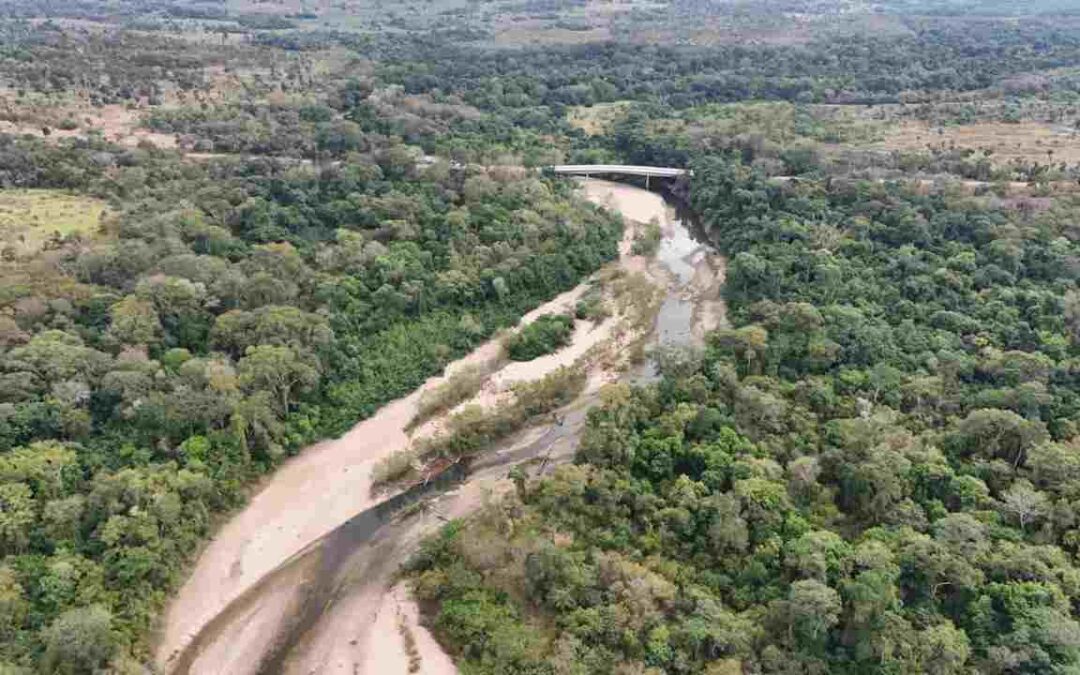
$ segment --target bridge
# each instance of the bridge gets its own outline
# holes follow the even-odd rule
[[[654,177],[663,178],[674,178],[685,175],[692,175],[692,171],[677,168],[627,165],[555,165],[550,168],[553,173],[563,175],[578,175],[588,177],[595,174],[608,175],[614,174],[618,175],[641,176],[646,177],[646,187],[648,187],[650,178]]]

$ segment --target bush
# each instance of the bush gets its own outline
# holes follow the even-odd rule
[[[601,321],[609,316],[609,312],[604,302],[601,291],[597,288],[592,288],[577,302],[575,309],[575,317],[580,320],[587,320],[596,322]]]
[[[541,415],[551,412],[571,402],[583,389],[587,381],[586,371],[580,366],[559,368],[537,381],[518,383],[513,386],[514,400],[493,409],[485,409],[477,405],[470,406],[449,418],[445,434],[422,440],[417,447],[417,454],[421,456],[438,456],[458,458],[479,454],[501,439],[520,430]]]
[[[654,218],[640,231],[635,235],[631,251],[635,255],[643,255],[650,256],[656,253],[661,241],[662,233],[659,224]]]
[[[458,370],[445,381],[436,387],[423,393],[420,398],[416,415],[410,422],[410,426],[417,426],[425,421],[450,409],[471,397],[479,391],[485,377],[491,370],[492,363],[483,365],[468,365]]]
[[[574,319],[567,315],[544,315],[515,334],[506,339],[504,346],[507,356],[516,361],[528,361],[553,352],[569,343],[574,328]]]
[[[413,462],[416,454],[408,450],[395,452],[379,461],[373,469],[372,480],[375,485],[382,485],[400,480],[412,474],[414,470]]]

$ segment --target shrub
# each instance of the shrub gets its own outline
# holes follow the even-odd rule
[[[375,485],[382,485],[403,479],[414,472],[413,462],[415,458],[415,453],[409,450],[395,452],[379,461],[373,469],[372,480]]]
[[[575,317],[580,320],[601,321],[609,316],[609,312],[604,302],[601,291],[597,288],[592,288],[580,298],[575,307]]]
[[[643,230],[638,232],[634,238],[631,251],[635,255],[645,255],[650,256],[656,253],[661,241],[662,235],[660,227],[655,218],[645,225]]]
[[[567,315],[552,315],[542,316],[518,332],[505,340],[504,347],[508,357],[516,361],[528,361],[553,352],[569,343],[573,331],[574,319]]]
[[[419,425],[425,421],[450,409],[462,402],[470,398],[479,391],[485,377],[492,369],[493,363],[482,365],[469,365],[460,369],[435,388],[426,391],[421,395],[416,414],[410,423],[410,427]]]

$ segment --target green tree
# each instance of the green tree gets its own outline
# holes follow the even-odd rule
[[[240,385],[250,391],[264,390],[270,393],[277,402],[280,416],[287,414],[295,397],[313,388],[319,382],[319,373],[317,369],[301,360],[294,350],[288,347],[269,345],[260,345],[247,347],[244,358],[238,362],[238,372]]]
[[[77,675],[99,672],[116,651],[116,638],[112,630],[112,615],[107,609],[99,605],[70,609],[60,615],[44,631],[45,653],[42,663],[46,672]]]

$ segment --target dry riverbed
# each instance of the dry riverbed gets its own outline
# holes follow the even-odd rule
[[[589,376],[585,391],[553,421],[524,430],[476,461],[466,481],[404,512],[413,513],[410,518],[381,517],[373,507],[386,496],[372,496],[372,470],[380,460],[409,447],[414,438],[438,433],[449,411],[408,432],[422,394],[446,380],[436,377],[408,396],[391,403],[341,437],[308,448],[277,471],[239,514],[216,534],[166,613],[156,656],[166,672],[241,674],[258,672],[455,673],[452,663],[418,620],[418,612],[402,588],[394,585],[394,572],[421,538],[436,530],[446,519],[465,515],[510,486],[505,477],[509,466],[542,457],[541,468],[571,457],[587,411],[601,387],[627,368],[628,344],[642,337],[624,326],[625,313],[618,313],[596,326],[580,321],[570,346],[533,362],[505,364],[487,375],[479,394],[469,404],[492,405],[504,400],[513,382],[538,379],[562,366],[584,361]],[[672,316],[686,326],[676,330],[700,339],[701,330],[691,325],[723,325],[724,319],[718,288],[723,278],[723,261],[687,238],[672,209],[656,194],[625,185],[592,180],[583,189],[588,199],[622,213],[628,222],[618,267],[622,276],[638,274],[668,289],[664,305],[679,304]],[[656,260],[630,255],[635,225],[657,219],[665,236]],[[529,313],[521,325],[545,313],[570,311],[589,285],[583,284]],[[448,373],[470,364],[487,364],[498,358],[500,345],[492,340],[447,369]]]

